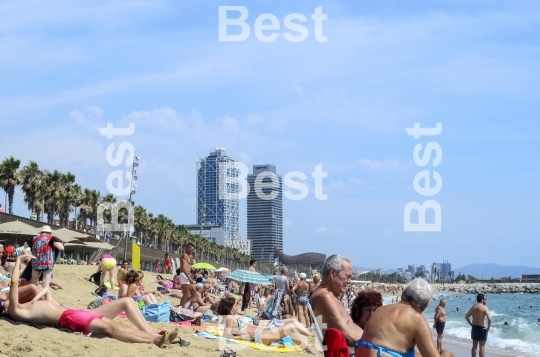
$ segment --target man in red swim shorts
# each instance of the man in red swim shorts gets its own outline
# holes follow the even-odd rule
[[[101,306],[89,312],[82,310],[71,309],[67,310],[49,301],[36,299],[47,293],[45,288],[30,302],[22,304],[19,301],[17,278],[20,272],[20,260],[26,256],[20,256],[13,271],[11,288],[9,294],[9,301],[5,301],[0,309],[0,315],[7,315],[13,320],[22,322],[61,328],[66,328],[77,332],[101,334],[124,342],[135,343],[152,343],[160,347],[169,344],[179,334],[177,329],[169,333],[164,331],[160,333],[153,331],[144,318],[133,299],[129,298],[122,298],[110,303]],[[128,319],[136,328],[121,323],[117,323],[111,320],[124,310]]]

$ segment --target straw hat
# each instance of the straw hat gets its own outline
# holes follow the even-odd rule
[[[51,233],[52,233],[52,231],[50,227],[46,225],[44,226],[43,226],[40,232]]]

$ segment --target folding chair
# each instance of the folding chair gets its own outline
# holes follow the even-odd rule
[[[319,322],[316,317],[309,302],[307,304],[310,317],[312,321],[312,326],[314,331],[315,337],[318,343],[317,349],[320,351],[324,351],[323,346],[324,335],[322,331],[322,329],[319,325]]]
[[[254,318],[262,319],[266,319],[266,317],[264,313],[264,309],[262,307],[261,299],[259,293],[258,293],[254,295],[254,299],[256,304],[257,309],[257,313]]]

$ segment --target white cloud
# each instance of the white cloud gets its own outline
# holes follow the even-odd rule
[[[319,235],[321,235],[325,234],[329,232],[328,228],[327,228],[323,226],[316,228],[315,233]]]
[[[405,169],[405,165],[401,164],[399,161],[391,159],[382,161],[375,160],[371,160],[367,158],[362,158],[359,162],[361,166],[367,169],[372,171],[385,172],[393,172],[402,171]]]
[[[263,123],[263,119],[261,115],[249,115],[247,118],[247,122],[250,124],[258,124]]]
[[[161,131],[162,129],[178,131],[186,131],[187,125],[182,116],[173,109],[169,107],[160,107],[162,108],[157,108],[151,111],[134,111],[129,114],[122,117],[122,122],[126,124],[130,122],[134,122],[137,125],[145,128],[145,130],[156,130],[156,128]]]
[[[240,126],[238,122],[235,118],[229,117],[218,118],[217,120],[220,124],[222,128],[223,129],[227,131],[238,132],[240,131]]]

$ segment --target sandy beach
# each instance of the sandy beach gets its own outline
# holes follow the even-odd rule
[[[7,320],[0,320],[0,336],[4,337],[0,343],[0,356],[34,357],[45,356],[57,357],[62,356],[96,356],[109,355],[117,357],[124,356],[170,356],[172,352],[183,356],[204,357],[218,357],[221,353],[217,341],[193,336],[196,327],[181,327],[181,338],[192,343],[189,347],[181,347],[174,345],[161,349],[153,345],[124,343],[108,338],[86,337],[65,332],[52,328],[45,328],[41,329],[23,324],[16,325]],[[53,290],[53,296],[59,303],[64,304],[72,308],[84,308],[95,298],[91,293],[98,287],[86,279],[97,270],[95,266],[56,265],[55,270],[55,276],[54,281],[60,282],[64,285],[64,289]],[[260,357],[273,355],[288,356],[297,356],[303,354],[294,352],[281,353],[257,350],[249,347],[238,352],[238,356]],[[445,339],[444,346],[454,352],[457,357],[470,357],[470,347],[460,345],[450,339]],[[148,291],[154,290],[153,280],[157,274],[145,272],[144,283]],[[172,330],[176,325],[160,323],[151,323],[152,327],[157,331],[164,329]],[[179,304],[179,299],[171,299],[171,303],[175,305]],[[256,311],[250,310],[247,315],[254,315]],[[499,356],[489,352],[487,356],[494,357]],[[128,320],[118,318],[122,321],[129,324]],[[314,340],[310,336],[310,343],[315,344]],[[213,324],[203,324],[203,326],[210,326]]]
[[[216,357],[221,354],[217,341],[193,336],[196,327],[186,327],[180,326],[182,339],[191,342],[190,347],[181,347],[177,344],[161,349],[153,345],[141,344],[130,344],[107,338],[97,338],[80,336],[50,328],[40,329],[26,325],[14,325],[7,320],[0,320],[0,334],[3,338],[0,344],[0,356],[34,357],[83,356],[149,356],[154,357],[168,356],[172,353],[192,357]],[[56,265],[54,272],[54,281],[62,282],[64,289],[53,290],[53,296],[59,303],[64,304],[71,308],[86,308],[89,303],[96,299],[91,293],[98,287],[86,279],[97,270],[95,266]],[[278,353],[247,348],[238,352],[237,356],[247,356],[260,357],[272,355],[289,356],[304,355],[296,352]],[[146,272],[143,282],[148,292],[155,290],[153,282],[157,274]],[[171,330],[178,325],[159,323],[151,323],[152,327],[157,331],[164,329]],[[179,299],[169,299],[173,305],[178,305]],[[247,315],[255,315],[255,310],[251,309]],[[117,319],[130,325],[127,319]],[[315,342],[310,336],[310,344]],[[161,274],[165,277],[173,277]],[[213,324],[202,324],[208,326]]]

